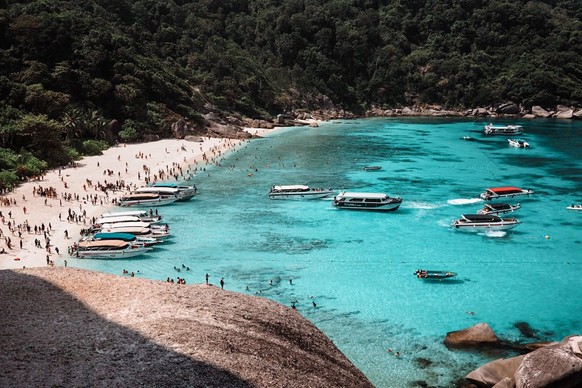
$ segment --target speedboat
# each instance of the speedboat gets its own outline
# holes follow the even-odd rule
[[[339,209],[362,210],[387,211],[394,211],[398,209],[402,202],[402,198],[398,197],[391,197],[386,194],[382,193],[352,192],[343,192],[333,197],[332,205]]]
[[[94,258],[105,259],[128,258],[137,256],[147,252],[152,249],[139,244],[134,244],[131,242],[120,240],[97,240],[95,241],[82,241],[78,243],[77,247],[73,252],[73,256],[80,258]]]
[[[530,146],[529,143],[522,139],[508,139],[508,141],[509,145],[518,148],[525,148]]]
[[[86,238],[85,240],[95,241],[98,240],[120,240],[134,243],[135,244],[142,245],[146,247],[150,247],[157,244],[161,242],[161,241],[151,237],[136,236],[132,234],[128,233],[101,232],[100,232]]]
[[[315,199],[324,198],[335,192],[331,189],[317,188],[311,188],[305,185],[283,185],[281,186],[272,186],[268,194],[268,198],[273,199]]]
[[[464,140],[471,141],[475,140],[473,137],[469,136],[463,136],[462,140],[463,139]]]
[[[512,198],[516,196],[520,196],[532,194],[534,190],[528,189],[522,189],[522,188],[507,186],[509,187],[501,187],[487,188],[484,192],[480,194],[480,198],[484,200],[490,200],[500,198]]]
[[[418,277],[420,279],[443,279],[450,278],[458,275],[457,274],[457,273],[447,271],[427,270],[426,270],[419,269],[414,272],[414,275]]]
[[[136,192],[153,192],[163,194],[168,194],[173,193],[179,197],[178,201],[185,201],[190,199],[194,197],[197,193],[197,189],[195,185],[190,186],[184,185],[180,185],[176,183],[168,182],[156,182],[151,186],[143,187],[136,190]]]
[[[454,221],[452,226],[458,229],[474,231],[472,230],[505,230],[514,228],[521,222],[514,218],[501,218],[495,215],[473,214],[463,214],[460,219]]]
[[[523,133],[523,127],[520,125],[508,125],[496,126],[491,123],[484,126],[484,133],[487,135],[519,135]]]
[[[170,232],[162,229],[152,229],[147,227],[129,226],[127,227],[111,228],[104,228],[94,231],[99,233],[128,233],[136,236],[137,237],[151,237],[157,240],[163,240],[171,236]]]
[[[112,217],[113,218],[117,217],[132,216],[137,217],[140,221],[156,223],[162,220],[161,216],[157,214],[157,209],[155,215],[153,211],[137,210],[132,211],[124,211],[108,212],[101,215],[101,218],[108,218]]]
[[[162,195],[155,193],[137,193],[133,192],[120,198],[119,205],[123,207],[140,206],[161,206],[165,205],[170,204],[177,201],[178,197],[175,195]]]
[[[514,205],[503,203],[486,203],[483,208],[478,211],[477,210],[477,214],[500,214],[512,212],[517,210],[522,206],[518,203]]]
[[[376,171],[381,170],[382,167],[380,166],[367,166],[363,167],[363,170],[366,171]]]
[[[573,204],[569,206],[568,205],[567,209],[572,210],[582,210],[582,204]]]

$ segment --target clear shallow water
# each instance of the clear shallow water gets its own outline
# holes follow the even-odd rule
[[[227,289],[273,299],[289,306],[295,300],[299,312],[318,326],[377,387],[406,387],[421,379],[433,386],[448,386],[478,365],[505,354],[488,355],[448,350],[442,345],[445,333],[487,321],[499,336],[510,340],[528,342],[513,325],[521,320],[529,323],[543,340],[559,340],[570,334],[582,332],[582,286],[582,213],[565,210],[570,203],[582,203],[582,122],[545,120],[523,121],[530,149],[509,148],[506,137],[486,137],[481,134],[483,122],[437,119],[391,120],[390,118],[327,123],[316,129],[290,127],[253,142],[193,179],[201,193],[190,202],[158,208],[172,228],[174,238],[146,258],[123,261],[71,260],[71,265],[118,274],[125,268],[147,278],[164,280],[168,277],[184,276],[189,283],[203,283],[206,272],[215,285],[224,276]],[[463,213],[474,213],[484,203],[477,197],[486,187],[512,184],[536,190],[532,197],[519,199],[523,206],[516,214],[523,223],[511,232],[474,233],[452,230],[449,224]],[[378,191],[404,197],[402,208],[392,213],[359,212],[333,209],[329,200],[297,201],[273,201],[265,197],[270,185],[297,184],[360,191]],[[412,275],[417,268],[456,271],[459,278],[449,282],[423,282]],[[380,165],[383,169],[372,173],[361,170],[364,165]],[[192,270],[177,272],[173,268],[185,264]],[[474,142],[460,139],[466,135],[476,138]]]

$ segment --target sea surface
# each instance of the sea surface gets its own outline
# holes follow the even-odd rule
[[[193,177],[200,194],[190,201],[157,208],[171,228],[173,239],[143,258],[119,261],[70,259],[70,265],[121,275],[123,268],[149,279],[185,278],[188,283],[203,283],[207,272],[213,285],[224,279],[226,289],[264,297],[292,306],[323,331],[377,387],[410,387],[422,381],[431,386],[447,387],[481,364],[513,353],[448,350],[443,344],[446,333],[486,321],[500,338],[520,343],[560,339],[573,333],[582,334],[582,212],[565,209],[570,203],[582,203],[582,123],[570,120],[497,121],[523,125],[530,149],[509,148],[506,137],[486,137],[482,132],[485,121],[441,119],[368,119],[324,123],[318,128],[285,128],[249,143]],[[478,196],[486,187],[513,185],[535,190],[533,195],[504,202],[521,203],[523,208],[512,214],[523,222],[509,232],[478,233],[455,230],[449,225],[462,214],[474,213],[485,204]],[[266,195],[271,185],[297,184],[351,191],[381,192],[403,197],[403,205],[395,212],[367,212],[333,209],[330,199],[303,201],[269,200]],[[418,269],[455,271],[459,276],[447,281],[424,282],[412,274]],[[362,169],[369,164],[383,167],[380,171],[367,172]],[[532,329],[524,335],[519,327]]]

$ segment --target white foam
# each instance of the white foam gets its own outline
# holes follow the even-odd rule
[[[427,210],[439,208],[445,206],[442,204],[431,203],[425,202],[405,202],[405,206],[403,206],[407,208],[420,209],[427,209]]]
[[[482,201],[482,199],[478,198],[460,198],[458,199],[452,199],[447,201],[448,204],[453,205],[461,205],[472,204],[477,203]]]
[[[508,234],[507,233],[506,231],[498,230],[490,230],[483,233],[488,237],[499,238],[504,237]]]

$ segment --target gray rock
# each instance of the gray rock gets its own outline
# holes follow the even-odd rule
[[[582,336],[571,336],[566,338],[558,344],[545,347],[537,350],[524,356],[523,360],[515,374],[516,388],[525,388],[559,387],[563,388],[578,387],[582,386]]]
[[[579,110],[573,113],[573,118],[580,119],[582,119],[582,109]]]
[[[524,356],[519,356],[507,359],[499,359],[488,363],[469,373],[466,377],[469,381],[479,386],[491,387],[499,383],[506,378],[513,379],[513,376],[523,360]]]
[[[572,118],[574,113],[573,109],[567,109],[569,110],[561,111],[559,110],[556,115],[555,117],[561,119],[570,119]]]
[[[502,104],[497,107],[496,112],[499,114],[519,114],[520,110],[519,105],[512,102],[508,102],[503,104]]]
[[[189,128],[188,124],[184,119],[180,118],[180,119],[171,125],[171,128],[172,136],[177,139],[183,139],[188,133],[189,132]]]
[[[463,347],[483,345],[491,345],[498,344],[499,340],[495,334],[487,323],[481,323],[459,331],[448,332],[443,343],[447,346],[452,347]]]
[[[515,381],[513,378],[507,377],[506,377],[493,386],[493,388],[515,388]]]
[[[532,109],[532,114],[537,117],[539,117],[546,118],[550,116],[550,113],[546,110],[539,106],[533,106]]]

